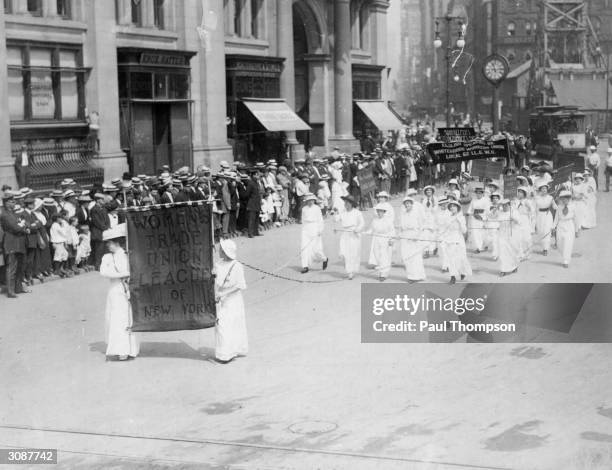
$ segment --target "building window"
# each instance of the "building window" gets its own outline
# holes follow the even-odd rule
[[[510,36],[514,36],[516,31],[516,24],[513,22],[509,22],[507,26],[507,35]]]
[[[84,99],[84,70],[81,65],[82,57],[80,49],[59,46],[52,48],[40,46],[32,44],[27,46],[14,46],[10,44],[7,48],[9,85],[9,113],[11,121],[50,120],[74,120],[83,119]]]
[[[141,0],[131,0],[131,23],[137,26],[142,26],[142,7]]]
[[[4,0],[4,12],[5,14],[9,14],[12,13],[12,9],[11,0]]]
[[[260,13],[262,9],[262,0],[251,0],[251,33],[254,38],[260,38],[261,33],[260,28]]]
[[[29,13],[35,16],[42,16],[42,0],[27,0],[27,9]]]
[[[526,30],[526,35],[530,36],[532,33],[531,23],[528,20],[525,25]]]
[[[59,16],[65,19],[70,19],[71,17],[71,0],[57,0],[57,12]]]
[[[159,29],[164,29],[165,26],[164,21],[164,0],[153,0],[154,5],[154,25]]]

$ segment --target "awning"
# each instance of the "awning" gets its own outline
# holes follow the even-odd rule
[[[267,130],[272,132],[285,131],[290,131],[309,130],[312,128],[302,120],[287,104],[284,100],[280,99],[241,99],[248,109]]]
[[[402,128],[403,124],[387,106],[384,101],[355,101],[355,103],[379,130],[397,130]]]
[[[551,84],[553,88],[559,105],[564,106],[576,106],[582,110],[605,110],[606,102],[606,84],[605,80],[588,80],[551,80]]]

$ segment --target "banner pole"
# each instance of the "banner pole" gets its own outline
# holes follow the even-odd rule
[[[126,252],[129,252],[129,240],[127,226],[127,208],[128,210],[127,202],[127,198],[125,186],[123,186],[122,189],[123,197],[123,201],[125,213],[125,217],[126,221],[125,220],[126,228]]]

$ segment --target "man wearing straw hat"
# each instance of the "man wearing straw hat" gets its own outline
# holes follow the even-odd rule
[[[93,264],[98,270],[104,253],[103,231],[110,229],[110,220],[106,208],[104,207],[105,195],[101,193],[94,194],[95,204],[90,211],[90,223]]]
[[[324,227],[324,223],[321,209],[315,202],[317,198],[313,194],[309,193],[303,197],[303,205],[301,219],[302,223],[301,238],[301,254],[302,274],[307,273],[312,262],[322,262],[322,270],[327,269],[328,259],[324,252],[323,248],[322,235]]]
[[[25,293],[32,292],[23,288],[24,268],[24,258],[26,251],[26,235],[30,232],[24,221],[15,213],[15,199],[20,193],[13,191],[5,191],[2,197],[3,205],[3,209],[0,215],[0,224],[4,233],[3,246],[3,250],[6,261],[6,274],[7,298],[16,298],[18,293]]]

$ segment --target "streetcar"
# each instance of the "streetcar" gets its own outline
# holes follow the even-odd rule
[[[536,112],[530,114],[529,131],[533,148],[536,152],[536,157],[531,156],[531,160],[550,162],[554,169],[573,163],[575,167],[580,172],[584,167],[586,152],[585,114],[579,111],[579,107],[567,106],[541,106],[536,108]]]

